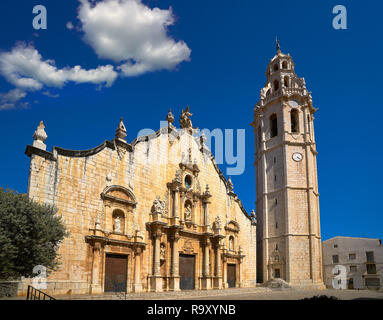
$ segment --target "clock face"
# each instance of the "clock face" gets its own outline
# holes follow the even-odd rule
[[[293,160],[298,162],[302,160],[303,156],[301,153],[297,152],[292,155]]]

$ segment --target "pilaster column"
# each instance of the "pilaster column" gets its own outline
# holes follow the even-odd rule
[[[183,211],[184,207],[185,192],[183,191],[181,191],[180,194],[180,201],[179,216],[180,220],[185,220],[184,213]]]
[[[162,284],[162,276],[160,270],[160,244],[162,232],[160,227],[156,227],[156,228],[153,234],[154,244],[154,250],[153,269],[153,273],[151,286],[151,290],[156,292],[160,292],[163,291]]]
[[[154,240],[154,258],[153,271],[153,275],[160,275],[160,246],[161,234],[161,230],[159,229],[157,229],[153,236]]]
[[[209,267],[210,265],[209,261],[210,261],[209,253],[209,249],[210,241],[208,237],[205,241],[203,251],[204,249],[203,270],[202,285],[202,289],[211,289],[211,280]]]
[[[97,242],[95,242],[93,248],[93,256],[92,277],[92,281],[90,290],[90,294],[97,294],[101,293],[101,286],[99,282],[99,277],[101,254],[101,243]]]
[[[209,243],[208,239],[205,243],[204,248],[204,264],[203,275],[204,277],[208,277],[210,274],[209,266],[210,262],[209,252]]]
[[[178,210],[179,212],[178,206],[179,198],[178,200],[179,194],[179,192],[178,187],[174,189],[174,191],[173,196],[174,194],[173,201],[173,212],[174,224],[178,224],[178,220],[180,216],[179,217]]]
[[[222,265],[220,248],[221,246],[219,242],[216,246],[215,251],[215,278],[214,287],[220,289],[223,287],[222,284]]]
[[[170,289],[174,291],[179,291],[180,287],[179,264],[178,242],[180,238],[177,231],[173,236],[172,239],[172,255],[171,268]]]
[[[140,262],[141,254],[141,248],[137,247],[134,253],[134,277],[133,292],[140,292],[142,291],[141,276],[141,260]]]

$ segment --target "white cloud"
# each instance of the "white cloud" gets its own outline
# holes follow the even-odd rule
[[[177,41],[167,36],[167,27],[175,22],[172,9],[164,10],[157,8],[150,9],[139,0],[107,0],[91,3],[87,0],[80,0],[81,3],[78,16],[81,22],[85,40],[95,51],[100,58],[110,59],[118,63],[123,63],[119,68],[125,76],[134,76],[150,71],[175,68],[180,62],[189,60],[191,51],[185,42]]]
[[[16,88],[9,91],[5,93],[0,93],[0,110],[11,109],[18,107],[27,107],[29,103],[25,102],[19,102],[27,96],[26,92]]]
[[[77,83],[85,83],[104,84],[107,86],[111,86],[117,77],[117,73],[112,65],[100,66],[95,69],[85,70],[80,66],[76,66],[72,68],[66,67],[62,69],[58,69],[53,60],[43,60],[42,56],[34,47],[23,44],[19,44],[9,52],[0,53],[0,72],[5,78],[9,82],[19,88],[32,91],[42,89],[44,85],[50,87],[61,87],[70,81]]]
[[[66,25],[67,29],[71,30],[74,29],[74,26],[72,22],[70,21],[66,23]]]

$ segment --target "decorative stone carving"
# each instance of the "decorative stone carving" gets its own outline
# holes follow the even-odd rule
[[[228,183],[228,187],[229,191],[233,191],[234,187],[230,176],[229,175]]]
[[[214,226],[217,232],[220,233],[222,225],[222,222],[220,217],[218,216],[217,215],[214,223]]]
[[[153,213],[163,214],[165,210],[165,201],[161,201],[159,196],[157,196],[156,200],[154,200],[151,210],[152,214]]]
[[[46,144],[44,143],[48,136],[47,135],[44,129],[45,129],[45,126],[42,120],[34,133],[33,137],[34,139],[33,146],[40,149],[45,150],[46,150]]]
[[[192,213],[192,206],[190,202],[188,200],[185,204],[185,221],[191,221]]]
[[[186,240],[183,245],[182,249],[184,252],[189,254],[194,253],[194,249],[192,243],[192,241],[188,240]]]
[[[182,110],[182,113],[180,119],[180,125],[181,129],[188,129],[192,131],[193,127],[192,128],[192,123],[189,117],[193,116],[192,115],[192,113],[190,113],[189,106],[188,107],[187,105],[186,110]]]
[[[115,136],[117,140],[122,140],[120,141],[126,142],[125,137],[127,136],[126,129],[126,128],[123,122],[123,118],[120,118],[120,122],[116,131]]]
[[[116,216],[114,220],[114,232],[121,232],[121,221],[119,216]]]
[[[164,243],[161,243],[160,246],[160,260],[162,261],[166,260],[166,247]]]
[[[175,118],[174,117],[171,111],[171,110],[170,108],[166,118],[167,122],[170,124],[174,123]]]

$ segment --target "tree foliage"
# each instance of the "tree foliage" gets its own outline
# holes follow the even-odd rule
[[[7,190],[0,188],[0,279],[16,279],[22,276],[27,277],[36,276],[32,270],[37,265],[42,265],[47,268],[47,272],[56,270],[59,264],[57,250],[59,245],[67,234],[60,217],[56,215],[57,209],[53,206],[41,205],[29,199],[26,195]]]

